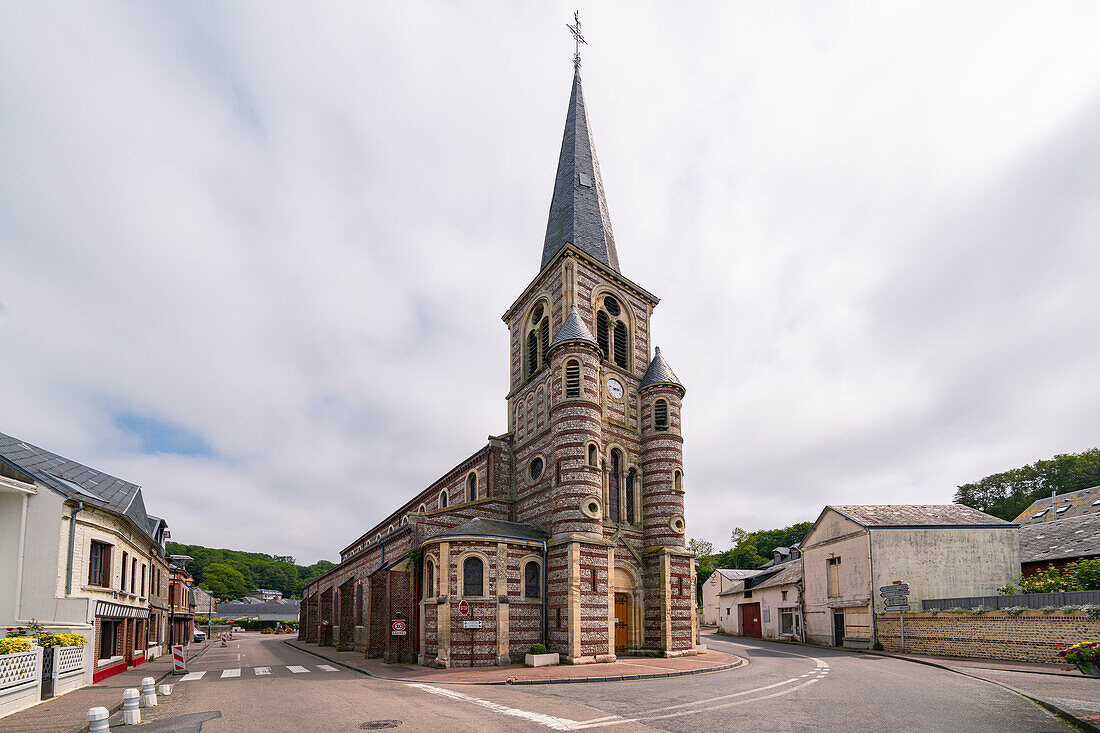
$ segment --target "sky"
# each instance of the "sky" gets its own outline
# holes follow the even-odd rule
[[[0,48],[0,431],[139,484],[149,512],[167,518],[175,541],[295,556],[302,563],[328,559],[506,427],[507,331],[499,317],[537,273],[572,76],[571,6],[558,3],[1,3]],[[653,339],[687,388],[683,426],[687,533],[726,549],[732,528],[763,529],[814,519],[827,503],[948,503],[959,484],[1043,458],[1100,446],[1100,43],[1100,3],[634,3],[583,4],[583,80],[623,274],[663,299],[653,316]]]

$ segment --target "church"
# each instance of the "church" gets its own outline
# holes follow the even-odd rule
[[[503,315],[509,337],[508,428],[342,550],[339,565],[308,583],[301,608],[299,639],[363,652],[371,656],[438,667],[501,665],[521,662],[532,644],[543,643],[566,663],[609,662],[621,654],[675,656],[696,654],[695,557],[685,547],[681,406],[686,390],[651,339],[650,318],[659,298],[621,273],[577,60],[538,273]]]

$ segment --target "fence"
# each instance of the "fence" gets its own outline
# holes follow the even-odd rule
[[[0,656],[0,717],[37,704],[41,698],[41,684],[44,650],[39,647],[27,652],[21,652]]]
[[[926,611],[959,608],[969,609],[976,607],[983,607],[991,609],[1000,609],[1018,607],[1037,609],[1073,605],[1100,604],[1100,591],[1080,591],[1076,592],[1044,593],[1013,595],[979,596],[922,600],[922,610]]]
[[[42,677],[42,698],[55,697],[83,686],[85,682],[83,674],[87,645],[70,647],[54,646],[45,649]]]

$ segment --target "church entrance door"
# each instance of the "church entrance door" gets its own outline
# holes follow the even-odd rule
[[[625,593],[615,593],[614,601],[615,635],[615,649],[616,653],[625,653],[627,648],[629,635],[629,627],[628,623],[629,617],[629,595]]]

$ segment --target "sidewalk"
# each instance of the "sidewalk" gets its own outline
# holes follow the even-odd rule
[[[87,727],[87,711],[93,707],[104,707],[111,711],[121,707],[123,691],[128,688],[140,689],[142,678],[153,677],[159,683],[163,678],[169,676],[173,668],[172,657],[168,654],[153,661],[139,665],[100,682],[42,702],[32,707],[0,719],[0,729],[7,733],[76,733]],[[209,648],[210,641],[200,645],[192,644],[187,658],[190,662]]]
[[[1062,665],[986,659],[941,657],[881,652],[871,652],[879,655],[893,657],[938,667],[996,684],[1029,698],[1051,710],[1074,719],[1083,729],[1100,732],[1100,678],[1087,677],[1074,668],[1068,670]]]
[[[327,660],[378,678],[425,683],[507,685],[624,681],[698,674],[742,667],[746,662],[737,656],[709,650],[695,656],[672,658],[642,657],[621,658],[613,663],[578,665],[562,665],[532,668],[524,665],[493,667],[434,669],[418,665],[386,664],[378,659],[365,659],[362,652],[338,651],[333,647],[319,647],[315,644],[288,639],[287,644]]]

